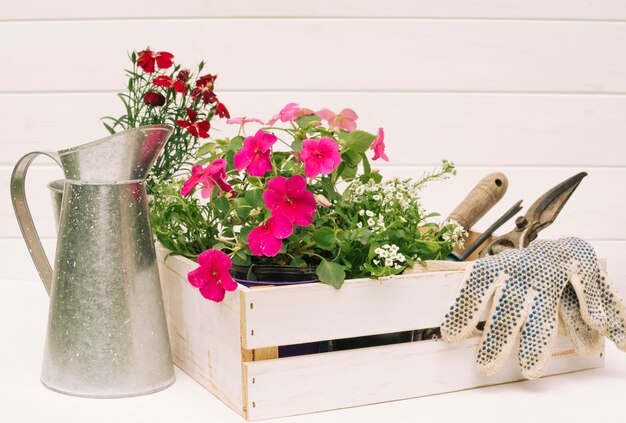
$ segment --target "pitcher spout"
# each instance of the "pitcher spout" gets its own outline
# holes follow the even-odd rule
[[[67,180],[72,183],[81,184],[111,184],[135,182],[145,180],[151,168],[173,131],[173,127],[169,125],[151,125],[128,130],[81,146],[59,151],[60,160]]]

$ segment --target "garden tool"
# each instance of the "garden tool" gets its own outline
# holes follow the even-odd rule
[[[451,261],[464,261],[494,233],[499,228],[522,209],[521,200],[516,203],[502,216],[486,230],[460,254],[454,251],[445,259]]]
[[[498,237],[485,248],[481,251],[480,256],[497,254],[508,248],[523,248],[529,245],[529,243],[535,239],[540,231],[552,224],[565,204],[579,185],[583,178],[587,176],[587,172],[580,172],[557,185],[548,191],[543,195],[530,207],[525,215],[517,218],[515,222],[516,227],[508,233]]]
[[[504,195],[508,187],[508,180],[506,176],[499,172],[495,172],[488,175],[481,179],[465,198],[453,211],[446,220],[453,220],[460,224],[468,232],[473,225],[491,209]]]
[[[57,152],[32,152],[21,158],[15,166],[11,179],[11,192],[14,209],[26,244],[50,298],[49,315],[41,381],[50,389],[67,394],[92,397],[122,397],[146,394],[163,389],[175,382],[154,246],[148,218],[147,199],[144,180],[173,130],[169,125],[155,125],[133,129],[87,144]],[[25,194],[25,175],[32,161],[41,154],[52,158],[64,169],[65,181],[60,211],[57,248],[53,271],[42,247],[29,210]]]
[[[496,373],[502,366],[515,344],[515,340],[521,331],[518,358],[523,376],[529,379],[539,378],[548,366],[551,356],[551,345],[558,331],[559,315],[565,330],[571,337],[578,354],[589,357],[600,353],[602,335],[608,337],[622,350],[626,350],[626,311],[623,303],[601,267],[592,246],[585,241],[577,238],[566,238],[555,241],[545,240],[535,240],[526,248],[510,248],[499,254],[479,259],[467,271],[454,303],[444,318],[441,327],[442,338],[448,342],[457,342],[469,336],[488,305],[492,304],[475,361],[481,373],[488,375]]]

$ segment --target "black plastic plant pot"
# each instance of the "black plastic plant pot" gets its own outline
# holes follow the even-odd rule
[[[413,335],[414,331],[403,331],[405,332],[400,332],[376,335],[358,337],[333,340],[330,348],[334,351],[347,350],[370,347],[393,344],[408,342],[413,342]]]
[[[240,283],[248,287],[254,286],[277,285],[285,285],[309,283],[319,282],[316,275],[314,267],[299,267],[283,266],[261,265],[246,266],[232,265],[231,275]],[[255,280],[250,280],[249,273],[253,275]]]

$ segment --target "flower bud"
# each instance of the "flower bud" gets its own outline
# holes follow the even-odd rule
[[[330,207],[332,204],[326,197],[321,194],[316,194],[314,197],[317,204],[323,207]]]
[[[165,103],[165,97],[160,93],[156,91],[150,91],[145,94],[144,99],[143,99],[145,104],[149,106],[163,106]]]

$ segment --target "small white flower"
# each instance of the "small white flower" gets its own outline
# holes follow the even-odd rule
[[[395,264],[394,267],[396,269],[400,269],[401,267],[401,265],[399,264]]]
[[[372,227],[375,226],[375,221],[370,217],[367,221],[368,226]]]
[[[370,210],[368,210],[364,213],[369,217],[375,216],[374,215],[374,213]]]
[[[376,201],[380,201],[382,200],[382,196],[378,194],[374,194],[372,198]]]
[[[394,263],[392,259],[390,258],[386,258],[385,261],[385,266],[389,267],[393,266]]]
[[[373,263],[376,265],[379,265],[380,264],[380,260],[376,259],[373,259]]]
[[[361,229],[363,226],[362,222],[357,222],[356,227],[357,225],[357,228]]]
[[[388,258],[389,254],[388,251],[384,250],[381,249],[380,252],[376,253],[382,258]]]
[[[360,209],[358,213],[361,217],[362,216],[365,214],[365,211],[361,209],[361,211]]]

